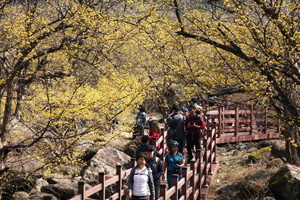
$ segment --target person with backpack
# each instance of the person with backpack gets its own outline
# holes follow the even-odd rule
[[[145,111],[146,113],[146,110],[145,106],[141,105],[139,109],[139,113],[138,111],[136,118],[136,123],[135,125],[132,139],[136,138],[135,137],[140,135],[140,136],[144,135],[144,127],[146,124],[146,116],[147,118]]]
[[[148,129],[150,130],[149,133],[149,145],[155,145],[153,144],[152,143],[152,138],[154,138],[154,137],[158,140],[161,136],[161,130],[159,126],[158,127],[158,123],[157,120],[151,120],[149,123],[150,128]],[[160,149],[160,143],[157,147],[158,152]]]
[[[172,140],[176,140],[179,144],[179,151],[182,155],[183,153],[183,146],[186,135],[185,136],[184,125],[184,118],[177,104],[174,104],[171,109],[172,111],[171,117],[167,119],[167,124],[169,128],[167,132],[167,143],[170,145],[172,141]]]
[[[164,174],[164,170],[162,162],[158,157],[154,156],[155,154],[155,147],[151,145],[148,145],[146,152],[148,155],[148,159],[147,163],[151,168],[154,181],[155,193],[155,199],[157,200],[159,195],[160,181],[160,177]]]
[[[150,195],[150,200],[152,200],[155,196],[155,192],[153,178],[152,171],[149,165],[147,164],[148,156],[146,152],[141,152],[138,156],[138,164],[132,169],[128,179],[128,184],[129,198],[131,198],[134,200],[148,200]]]
[[[182,173],[181,167],[183,167],[184,163],[184,159],[183,155],[179,152],[178,151],[179,144],[177,141],[173,140],[170,146],[171,151],[165,156],[164,172],[165,171],[167,170],[167,180],[169,187],[169,189],[172,185],[172,175],[174,174],[178,174],[179,176],[179,180],[181,179]],[[163,174],[162,179],[163,180],[165,180],[165,176]]]
[[[144,152],[146,152],[147,146],[148,148],[149,136],[147,135],[145,135],[141,137],[141,144],[142,142],[141,146],[136,149],[136,161],[137,159],[137,155],[138,157],[139,153]],[[157,150],[155,147],[155,154],[153,154],[157,157],[160,157],[161,155]]]
[[[195,111],[196,111],[196,107],[194,106],[190,106],[189,109],[189,113],[190,113],[186,120],[185,124],[187,133],[187,142],[188,160],[187,164],[188,163],[193,159],[193,155],[192,150],[193,150],[195,145],[196,149],[201,149],[200,139],[203,137],[203,131],[201,130],[205,129],[205,125],[201,116],[196,114]]]

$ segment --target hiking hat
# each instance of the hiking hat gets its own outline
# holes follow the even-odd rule
[[[146,149],[146,151],[154,151],[155,149],[156,148],[152,145],[148,145]]]
[[[177,148],[179,145],[179,143],[177,141],[173,140],[170,146],[172,147],[176,146]]]

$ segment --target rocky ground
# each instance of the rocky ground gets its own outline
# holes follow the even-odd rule
[[[268,140],[263,141],[249,143],[219,145],[217,149],[218,153],[217,152],[220,167],[211,187],[209,195],[207,199],[233,200],[248,199],[275,199],[268,186],[270,177],[274,175],[284,164],[283,159],[282,161],[284,146],[284,141],[278,140]]]

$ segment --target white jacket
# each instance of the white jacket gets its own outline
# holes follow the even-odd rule
[[[152,172],[151,168],[148,168],[144,167],[141,171],[138,167],[134,167],[132,170],[130,175],[129,176],[129,180],[128,185],[129,191],[132,191],[132,194],[135,196],[155,196],[154,185],[153,181]]]

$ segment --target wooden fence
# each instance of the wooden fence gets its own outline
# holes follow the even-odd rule
[[[179,182],[179,175],[173,175],[172,185],[168,188],[166,183],[161,183],[160,188],[160,195],[159,200],[165,200],[170,198],[173,200],[185,200],[190,199],[197,200],[204,199],[209,189],[209,185],[218,169],[218,165],[216,151],[216,136],[215,125],[206,120],[206,138],[202,140],[202,143],[204,150],[196,150],[196,159],[182,168],[182,177]],[[85,189],[85,181],[78,181],[78,194],[70,200],[83,200],[92,195],[98,193],[99,200],[113,200],[120,199],[129,192],[127,187],[123,188],[123,180],[128,177],[132,169],[135,165],[135,159],[131,158],[131,168],[124,171],[123,172],[121,164],[116,166],[116,176],[115,176],[105,181],[105,174],[102,172],[99,173],[99,184],[88,190]],[[162,160],[164,160],[166,145],[166,131],[162,128],[162,135],[158,140],[154,139],[153,144],[157,147],[159,143],[161,147],[160,151]],[[105,188],[113,184],[116,184],[116,190],[114,194],[106,199],[105,194]],[[43,200],[51,200],[51,197],[47,196]],[[179,190],[183,191],[181,196],[179,199]]]
[[[203,114],[207,119],[212,121],[216,123],[216,130],[218,135],[217,142],[222,143],[244,141],[248,141],[258,139],[266,139],[279,137],[281,129],[280,119],[274,111],[270,111],[267,107],[262,105],[256,106],[238,102],[232,103],[227,102],[223,99],[215,99],[214,101],[208,100],[203,100],[202,104],[204,105]],[[209,103],[213,104],[213,107],[209,107]],[[215,110],[210,110],[212,108]]]

